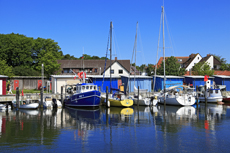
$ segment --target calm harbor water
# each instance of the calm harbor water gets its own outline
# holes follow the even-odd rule
[[[159,105],[155,107],[144,107],[122,108],[112,107],[108,109],[104,107],[92,110],[77,109],[71,108],[67,108],[55,110],[14,110],[6,112],[0,112],[0,152],[230,152],[230,106],[224,105],[209,104],[205,108],[205,104],[201,104],[197,107],[185,107],[167,106]]]

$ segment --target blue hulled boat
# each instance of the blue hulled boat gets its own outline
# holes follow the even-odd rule
[[[81,83],[73,85],[68,85],[67,90],[66,92],[70,95],[65,97],[64,101],[65,105],[71,107],[94,107],[99,106],[101,97],[101,95],[100,91],[98,91],[97,85],[96,85],[92,83]]]

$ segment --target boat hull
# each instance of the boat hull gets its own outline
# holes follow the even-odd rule
[[[214,103],[220,102],[224,100],[223,99],[222,97],[207,97],[207,102]],[[205,102],[205,97],[199,97],[200,102]]]
[[[19,106],[19,109],[37,109],[39,107],[39,103],[32,103],[30,104],[24,104]],[[15,108],[16,106],[15,102],[14,104],[13,104]]]
[[[180,96],[178,97],[171,97],[173,98],[169,97],[166,97],[165,100],[166,104],[169,105],[185,106],[190,106],[194,105],[196,101],[195,98],[196,97],[186,97]],[[160,97],[160,99],[159,103],[164,104],[164,97]]]
[[[96,91],[91,91],[87,92],[74,94],[70,97],[69,98],[64,100],[65,105],[71,107],[95,107],[100,105],[100,101],[101,97],[100,99],[101,95],[100,92],[95,90]]]

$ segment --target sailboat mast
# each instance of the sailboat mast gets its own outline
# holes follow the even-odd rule
[[[111,73],[111,67],[112,53],[112,20],[110,23],[110,92],[112,95],[112,89],[111,91],[112,86]]]
[[[165,42],[164,38],[165,40],[164,35],[164,6],[162,6],[162,24],[163,38],[163,54],[164,68],[164,102],[165,100],[165,91],[166,87],[165,83],[166,79],[165,72]]]
[[[134,46],[135,58],[135,67],[134,80],[134,85],[135,87],[135,83],[136,71],[136,53],[137,47],[136,49],[137,45],[137,33],[138,25],[138,21],[136,25],[136,29],[135,42]]]

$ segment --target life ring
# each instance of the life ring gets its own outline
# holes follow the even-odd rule
[[[86,73],[84,72],[80,72],[79,74],[78,72],[78,76],[81,80],[83,77],[84,76],[86,79]],[[85,75],[83,75],[83,74],[84,74]]]

